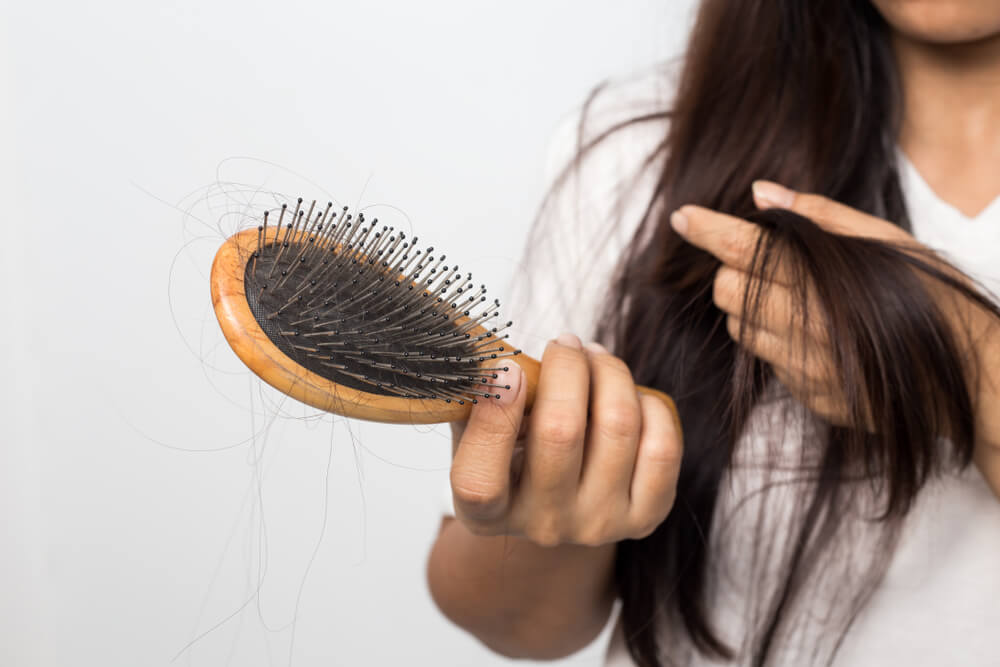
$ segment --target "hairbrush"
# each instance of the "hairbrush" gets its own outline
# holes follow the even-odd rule
[[[418,239],[359,215],[312,202],[306,210],[300,197],[294,209],[282,204],[274,221],[266,210],[260,225],[234,234],[218,249],[211,271],[212,303],[223,333],[235,353],[255,374],[281,392],[320,410],[373,421],[418,424],[449,422],[466,419],[473,403],[499,397],[508,387],[496,384],[505,359],[516,356],[525,374],[528,407],[533,402],[541,364],[510,345],[506,331],[511,321],[500,327],[488,326],[499,314],[499,301],[487,299],[485,285],[476,286],[458,267],[446,264],[446,256],[416,246]],[[664,399],[680,424],[672,399],[658,390],[640,387],[638,391]]]

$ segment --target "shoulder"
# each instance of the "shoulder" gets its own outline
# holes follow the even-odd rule
[[[672,60],[627,76],[608,80],[593,88],[584,101],[559,121],[550,142],[545,170],[550,182],[555,185],[559,177],[572,171],[571,167],[576,166],[576,177],[596,176],[599,181],[616,181],[626,171],[637,168],[655,145],[655,141],[665,136],[667,122],[664,113],[672,107],[681,65],[681,60]]]
[[[603,300],[620,256],[633,235],[651,199],[661,163],[655,160],[657,148],[665,139],[668,127],[667,112],[671,108],[680,62],[672,61],[624,78],[614,79],[595,88],[581,105],[561,119],[554,132],[547,154],[546,175],[549,189],[528,238],[512,291],[511,305],[520,338],[527,352],[539,352],[546,340],[567,329],[585,338],[592,335]]]

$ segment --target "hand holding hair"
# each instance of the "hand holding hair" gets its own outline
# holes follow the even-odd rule
[[[835,425],[862,428],[874,434],[886,425],[873,421],[870,400],[857,400],[866,390],[859,374],[857,383],[845,383],[841,364],[847,356],[832,338],[824,303],[802,263],[817,260],[796,252],[765,261],[761,243],[766,226],[697,206],[686,204],[672,214],[671,224],[688,242],[710,253],[721,262],[713,283],[713,303],[726,314],[726,326],[730,337],[771,366],[773,372],[790,393],[814,413]],[[968,366],[959,370],[965,375],[976,412],[976,461],[991,461],[983,470],[995,489],[1000,489],[1000,422],[995,405],[1000,397],[1000,339],[995,330],[996,320],[982,302],[971,298],[963,289],[975,290],[970,280],[897,225],[817,195],[797,193],[772,182],[758,181],[753,184],[754,201],[761,211],[785,209],[806,218],[824,231],[838,236],[872,239],[873,261],[886,257],[877,248],[896,248],[912,258],[918,284],[926,291]],[[903,276],[899,285],[886,285],[882,297],[894,298],[891,290],[911,286]],[[841,270],[864,274],[871,267],[845,264]],[[747,304],[755,314],[753,322],[740,319]],[[882,330],[887,345],[903,338]],[[871,295],[846,293],[845,297],[864,299]],[[913,388],[899,387],[902,395]],[[838,250],[830,245],[831,256]]]
[[[755,356],[771,364],[775,374],[790,392],[816,414],[834,424],[862,426],[873,431],[875,424],[852,424],[842,385],[835,372],[830,338],[813,284],[806,284],[809,313],[804,313],[796,289],[797,277],[788,268],[787,261],[776,261],[767,278],[753,272],[754,250],[763,231],[760,226],[739,218],[689,204],[680,208],[671,217],[672,226],[691,243],[709,252],[722,262],[713,284],[713,302],[727,315],[726,327],[733,340],[744,343]],[[849,236],[859,236],[917,246],[919,242],[898,226],[816,195],[798,194],[775,183],[756,181],[753,188],[754,200],[760,209],[783,208],[809,218],[826,231]],[[741,318],[744,299],[751,295],[760,295],[759,319],[745,323]]]

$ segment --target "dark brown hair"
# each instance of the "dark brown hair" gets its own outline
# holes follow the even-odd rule
[[[667,119],[670,130],[645,163],[660,174],[639,228],[620,265],[597,334],[630,364],[637,382],[660,388],[675,397],[685,429],[685,451],[674,508],[652,536],[619,544],[616,571],[624,632],[631,657],[643,667],[684,661],[681,640],[708,657],[745,659],[758,666],[773,661],[803,616],[804,590],[815,590],[824,577],[848,577],[823,613],[824,644],[815,646],[809,660],[830,663],[850,623],[884,573],[902,521],[924,483],[939,471],[970,465],[974,440],[972,393],[976,363],[963,330],[943,314],[930,290],[944,287],[1000,319],[1000,310],[962,275],[932,253],[863,238],[837,236],[786,210],[756,211],[750,194],[753,179],[771,179],[798,190],[821,194],[910,229],[894,157],[901,112],[901,95],[885,22],[867,0],[705,0],[697,17],[672,108],[619,123],[580,147],[577,163],[595,146],[622,128]],[[793,475],[760,486],[793,485],[801,495],[793,520],[775,525],[759,522],[746,562],[777,568],[779,576],[759,602],[737,647],[710,620],[716,509],[742,433],[774,381],[772,370],[728,337],[724,314],[712,302],[712,283],[720,262],[676,236],[667,222],[671,211],[688,202],[747,218],[766,230],[754,253],[754,270],[766,275],[780,260],[797,273],[804,318],[811,283],[833,345],[835,365],[854,424],[874,424],[874,432],[824,423],[806,437]],[[743,322],[754,322],[761,295],[750,293],[744,301]],[[868,542],[849,542],[859,526]],[[663,619],[674,634],[663,638]]]

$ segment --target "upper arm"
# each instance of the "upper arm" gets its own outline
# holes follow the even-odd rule
[[[587,340],[594,334],[603,302],[622,252],[634,234],[655,187],[656,168],[644,168],[646,159],[668,130],[665,122],[639,123],[615,132],[581,155],[579,151],[610,128],[642,114],[668,107],[676,72],[672,69],[647,73],[627,81],[611,83],[601,88],[589,105],[564,118],[552,136],[546,162],[546,182],[549,189],[527,238],[510,288],[509,311],[513,321],[512,340],[530,354],[538,357],[546,341],[568,330]]]

